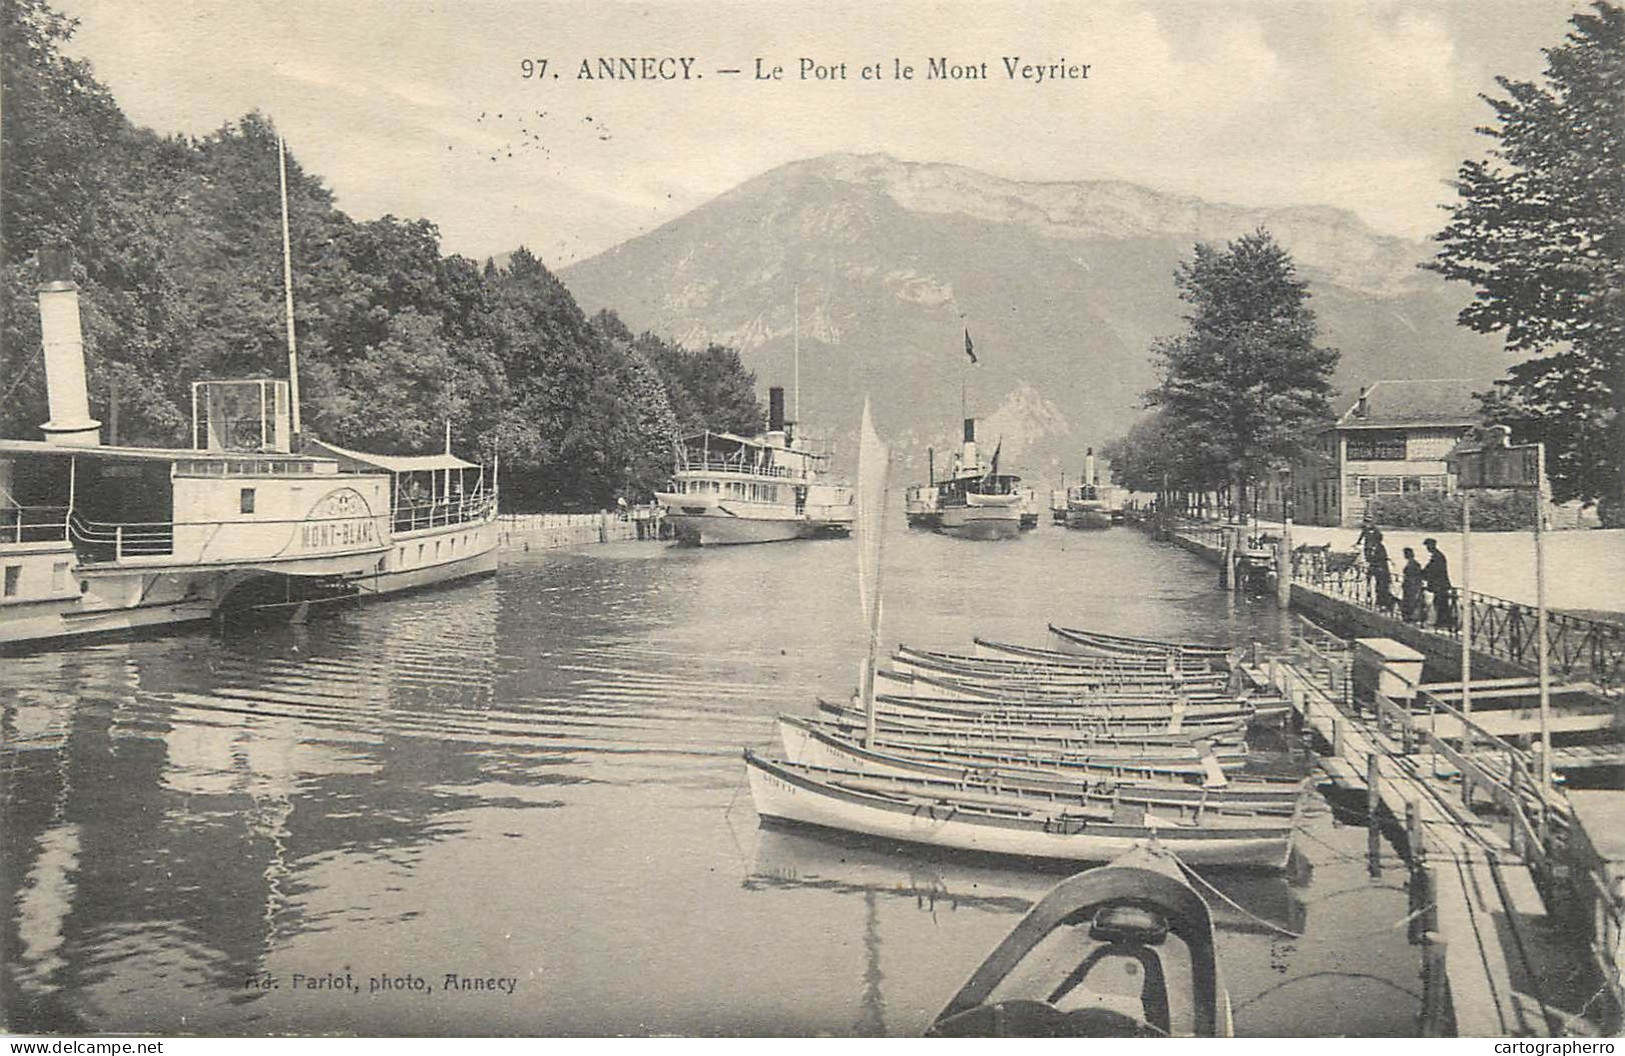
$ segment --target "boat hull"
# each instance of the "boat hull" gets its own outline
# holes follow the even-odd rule
[[[849,740],[816,730],[799,720],[782,715],[778,722],[780,742],[788,761],[808,766],[863,771],[894,776],[987,781],[1009,786],[1075,794],[1092,791],[1107,799],[1115,796],[1124,802],[1159,802],[1184,806],[1201,805],[1246,807],[1254,810],[1290,814],[1298,809],[1305,785],[1275,787],[1258,783],[1229,783],[1218,788],[1173,781],[1140,781],[1120,783],[1089,774],[1022,772],[977,765],[948,758],[933,759],[925,755],[910,756],[883,746],[871,749],[863,746],[854,734]]]
[[[1083,530],[1101,530],[1110,528],[1112,524],[1110,513],[1104,510],[1070,509],[1065,513],[1065,523],[1068,528]]]
[[[1291,829],[1231,830],[1221,833],[1152,825],[1126,825],[1060,817],[1008,818],[957,808],[951,803],[925,807],[856,794],[805,780],[747,752],[746,767],[753,801],[759,816],[852,833],[954,850],[1055,861],[1104,862],[1156,840],[1190,865],[1284,869],[1291,847]]]
[[[968,505],[946,507],[938,511],[937,530],[957,537],[978,540],[1008,539],[1018,537],[1021,531],[1019,506],[1011,505]]]
[[[75,580],[83,579],[87,588],[80,593],[0,608],[0,648],[50,646],[73,640],[154,632],[210,621],[230,607],[234,591],[253,578],[288,574],[273,563],[260,567],[179,567],[165,570],[96,568],[75,570]],[[498,562],[494,519],[396,537],[368,573],[343,577],[360,597],[383,596],[494,574]],[[434,556],[436,545],[451,547],[453,538],[462,551],[442,559]],[[72,547],[63,547],[52,555],[59,560],[73,561]],[[425,547],[423,563],[416,563],[417,545]],[[304,611],[289,605],[288,612]]]
[[[667,505],[666,520],[682,544],[700,546],[743,545],[848,534],[853,526],[850,507],[832,508],[827,516],[820,516],[816,511],[797,513],[790,507],[757,507],[752,504],[741,504],[738,510],[715,503],[696,509],[684,510],[684,505],[693,505],[691,497],[663,494],[656,497]]]

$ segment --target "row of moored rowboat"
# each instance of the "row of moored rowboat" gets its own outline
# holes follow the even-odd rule
[[[1284,867],[1306,788],[1305,782],[1237,776],[1248,760],[1245,735],[1250,724],[1286,714],[1287,702],[1237,686],[1229,651],[1219,646],[1129,637],[1051,626],[1058,649],[975,639],[973,652],[956,653],[899,646],[889,671],[877,671],[873,701],[819,702],[816,718],[780,717],[778,725],[785,758],[772,760],[747,749],[745,759],[756,810],[764,817],[946,848],[1066,861],[1106,861],[1153,842],[1192,866]]]

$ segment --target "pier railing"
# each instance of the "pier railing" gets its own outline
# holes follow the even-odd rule
[[[1223,529],[1210,523],[1192,522],[1176,522],[1172,529],[1174,534],[1214,550],[1223,550]]]
[[[1565,675],[1587,674],[1601,683],[1625,681],[1625,626],[1547,610],[1547,655],[1552,669]],[[1538,653],[1537,618],[1535,607],[1473,592],[1469,595],[1472,608],[1472,648],[1529,667],[1536,666]],[[1450,628],[1443,632],[1459,637],[1459,628]]]
[[[1460,775],[1464,803],[1472,806],[1478,793],[1485,793],[1507,824],[1508,843],[1525,861],[1543,871],[1561,857],[1571,823],[1567,804],[1559,791],[1543,786],[1529,752],[1495,734],[1427,690],[1414,688],[1413,704],[1402,703],[1379,691],[1373,695],[1378,728],[1397,740],[1405,757],[1426,753],[1432,757],[1430,768],[1434,776]]]
[[[1603,684],[1625,681],[1625,625],[1594,620],[1562,612],[1547,611],[1548,658],[1551,670],[1562,677],[1588,677]],[[1464,596],[1471,608],[1472,646],[1475,651],[1531,669],[1536,666],[1538,650],[1536,607],[1472,591]],[[1376,582],[1362,559],[1351,564],[1305,559],[1294,554],[1293,577],[1296,582],[1399,622],[1402,613],[1378,608]],[[1462,591],[1452,588],[1450,610],[1457,617],[1447,626],[1435,622],[1411,624],[1423,631],[1460,639]],[[1427,614],[1431,620],[1435,612],[1429,605]]]

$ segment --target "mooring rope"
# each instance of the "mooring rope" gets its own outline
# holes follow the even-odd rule
[[[1301,939],[1304,934],[1289,930],[1252,912],[1216,888],[1173,852],[1164,848],[1166,852],[1181,868],[1186,874],[1224,902],[1250,919],[1268,929],[1288,938]]]

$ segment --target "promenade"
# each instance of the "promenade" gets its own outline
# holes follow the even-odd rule
[[[1547,606],[1552,609],[1595,614],[1625,614],[1625,529],[1578,529],[1545,533]],[[1529,605],[1535,604],[1535,552],[1532,532],[1473,532],[1471,544],[1471,591]],[[1383,541],[1393,564],[1395,593],[1399,588],[1404,546],[1414,548],[1419,562],[1426,564],[1427,555],[1421,540],[1433,537],[1448,561],[1453,584],[1461,586],[1461,537],[1459,532],[1431,532],[1399,528],[1383,530]],[[1357,551],[1358,529],[1293,524],[1292,533],[1293,546],[1329,544],[1334,551]],[[1260,531],[1279,535],[1280,523],[1260,521]]]

